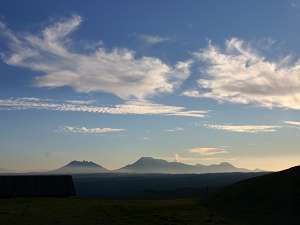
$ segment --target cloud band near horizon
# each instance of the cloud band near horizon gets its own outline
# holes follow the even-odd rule
[[[169,116],[188,117],[192,117],[201,118],[206,116],[208,112],[207,110],[188,110],[184,107],[178,106],[173,106],[153,103],[145,101],[129,101],[122,104],[111,106],[102,106],[94,105],[91,101],[87,101],[69,100],[61,102],[57,102],[49,99],[31,98],[10,98],[8,99],[0,99],[0,109],[17,110],[26,110],[30,109],[41,110],[46,110],[68,112],[76,112],[97,113],[102,114],[125,115],[156,115]]]

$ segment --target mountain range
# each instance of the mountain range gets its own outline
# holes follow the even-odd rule
[[[165,160],[152,158],[153,157],[143,157],[133,163],[119,169],[115,172],[136,173],[169,173],[173,174],[194,173],[212,173],[235,172],[251,172],[249,169],[238,168],[227,162],[223,162],[219,164],[205,165],[200,164],[192,165],[186,164],[179,162],[169,162]]]
[[[2,168],[0,168],[0,174],[5,174],[14,173],[14,171]]]
[[[117,173],[137,173],[141,174],[152,173],[178,174],[199,173],[216,173],[239,172],[259,172],[259,170],[254,171],[242,168],[238,168],[227,162],[223,162],[218,164],[206,165],[199,164],[193,165],[186,164],[179,162],[170,162],[165,160],[148,157],[142,157],[133,163],[116,170],[109,170],[91,161],[73,161],[62,167],[56,170],[50,172],[50,173],[61,174],[66,174],[99,173],[110,173],[108,172]]]

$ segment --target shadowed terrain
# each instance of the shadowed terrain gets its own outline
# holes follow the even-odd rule
[[[0,224],[7,225],[74,225],[143,225],[213,225],[237,225],[212,212],[201,206],[197,200],[187,199],[165,200],[121,200],[105,200],[86,198],[21,198],[17,199],[0,199]]]
[[[109,173],[103,174],[79,174],[73,175],[73,178],[76,190],[78,196],[101,197],[101,198],[126,199],[156,198],[195,197],[206,195],[210,192],[242,180],[261,175],[266,173],[239,173],[195,174],[137,174],[115,173]]]
[[[38,196],[57,196],[55,197],[62,196],[60,197],[67,196],[75,196],[75,190],[72,177],[69,175],[2,175],[0,178],[0,197],[33,196],[37,197]]]
[[[246,224],[287,225],[295,225],[299,224],[300,218],[299,211],[300,213],[300,165],[286,170],[252,178],[242,181],[227,187],[220,191],[213,197],[209,200],[209,204],[212,208],[217,209],[225,214],[229,217],[234,218],[238,221],[246,222]]]

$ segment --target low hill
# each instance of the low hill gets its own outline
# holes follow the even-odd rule
[[[209,205],[214,208],[240,221],[249,221],[244,224],[277,225],[296,225],[300,220],[299,214],[300,210],[300,165],[286,170],[252,178],[242,181],[228,187],[221,191],[211,199]]]
[[[91,161],[77,161],[75,160],[60,168],[56,170],[52,171],[50,171],[50,173],[59,174],[80,174],[85,173],[83,174],[100,173],[105,173],[110,171],[107,169]]]
[[[113,172],[134,173],[169,173],[173,174],[196,173],[213,173],[236,172],[252,172],[249,170],[235,167],[229,163],[225,162],[219,164],[207,165],[195,164],[197,165],[190,165],[178,162],[169,162],[165,160],[152,158],[153,157],[143,157],[133,163],[119,169]]]
[[[15,173],[15,171],[10,170],[2,168],[0,168],[0,174],[6,174]]]
[[[87,174],[79,174],[73,175],[73,178],[76,189],[77,195],[81,197],[85,196],[92,197],[98,197],[114,199],[150,199],[154,198],[163,199],[171,199],[191,197],[197,199],[206,197],[209,193],[214,192],[224,187],[245,179],[266,174],[264,173],[256,173],[219,173],[197,174],[162,174],[122,173],[109,173]]]
[[[34,197],[32,196],[39,197],[60,197],[75,196],[75,190],[72,178],[72,176],[68,175],[19,175],[13,174],[15,175],[6,175],[0,176],[0,198],[17,197]]]

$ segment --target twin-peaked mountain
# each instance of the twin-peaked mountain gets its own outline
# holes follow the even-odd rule
[[[92,173],[105,173],[109,172],[109,170],[91,161],[77,161],[75,160],[56,170],[52,171],[51,172],[51,173],[64,174],[78,174],[87,173],[85,174]]]
[[[220,163],[221,164],[203,165],[199,164],[193,165],[186,164],[178,162],[170,162],[165,160],[152,158],[153,157],[143,157],[133,163],[116,170],[109,170],[93,162],[89,161],[73,161],[66,165],[54,171],[51,171],[51,173],[67,174],[96,173],[110,173],[108,172],[117,173],[165,173],[176,174],[199,173],[215,173],[238,172],[255,172],[253,171],[236,167],[226,162]]]

